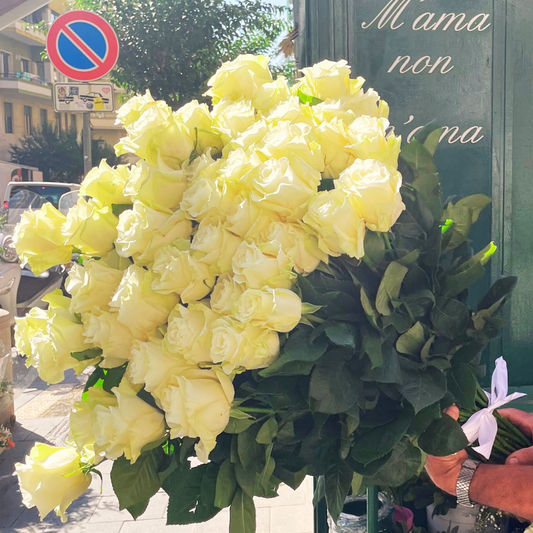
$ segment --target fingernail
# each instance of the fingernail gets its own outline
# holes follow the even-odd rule
[[[508,460],[508,464],[518,464],[518,459],[514,458],[509,458]]]

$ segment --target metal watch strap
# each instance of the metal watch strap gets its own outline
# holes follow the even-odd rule
[[[474,507],[475,504],[470,501],[469,494],[469,490],[472,478],[476,470],[480,463],[471,459],[467,459],[463,464],[458,478],[456,487],[457,497],[457,502],[458,506],[467,507]]]

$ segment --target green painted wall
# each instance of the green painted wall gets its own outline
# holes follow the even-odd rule
[[[472,237],[478,250],[492,238],[499,245],[499,254],[491,266],[493,279],[506,273],[520,276],[520,285],[509,308],[510,327],[500,343],[495,343],[491,350],[490,360],[504,354],[510,364],[512,382],[516,385],[533,385],[533,288],[533,151],[530,146],[533,132],[532,92],[533,88],[533,2],[529,0],[294,0],[295,19],[299,27],[297,50],[300,68],[324,59],[347,59],[356,74],[367,78],[367,87],[374,87],[391,106],[390,119],[397,132],[407,139],[414,129],[432,122],[449,129],[441,143],[437,158],[445,197],[453,195],[461,196],[481,192],[493,197],[492,210],[485,211]],[[490,282],[489,276],[476,288],[474,298],[484,292]]]

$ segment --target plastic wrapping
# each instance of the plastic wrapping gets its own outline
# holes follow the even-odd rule
[[[336,525],[328,514],[328,521],[329,531],[333,533],[367,533],[367,527],[366,502],[366,497],[350,496],[346,499],[343,512],[342,512]],[[378,497],[380,508],[378,514],[378,529],[379,533],[393,532],[393,523],[392,518],[394,509],[392,501],[387,494],[380,492]]]

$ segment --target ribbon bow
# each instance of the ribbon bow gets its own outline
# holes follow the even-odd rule
[[[478,439],[480,445],[472,449],[489,460],[498,430],[497,421],[493,414],[494,411],[507,403],[526,395],[522,393],[514,393],[508,396],[508,376],[507,365],[502,356],[496,360],[496,366],[492,378],[490,394],[484,391],[488,399],[488,407],[474,413],[462,427],[470,445]]]

